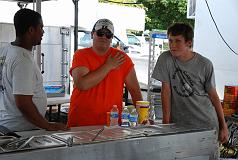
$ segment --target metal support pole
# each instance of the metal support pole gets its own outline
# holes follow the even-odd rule
[[[75,6],[75,12],[74,27],[74,50],[75,52],[78,48],[78,4],[79,0],[72,0]]]
[[[147,95],[147,101],[150,101],[151,89],[152,88],[151,85],[152,85],[151,82],[151,73],[152,67],[151,69],[152,57],[154,52],[153,48],[154,49],[153,45],[155,44],[151,44],[154,42],[152,36],[151,32],[150,34],[149,47],[149,57],[148,61],[149,59],[148,66],[148,80]]]
[[[35,59],[36,61],[38,66],[39,66],[40,69],[41,67],[41,45],[37,45],[35,49],[36,49],[36,50],[35,54],[36,52]],[[41,0],[37,0],[35,1],[36,3],[36,12],[37,12],[41,14]]]

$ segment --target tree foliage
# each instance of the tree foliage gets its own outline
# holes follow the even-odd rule
[[[146,12],[146,29],[150,29],[149,30],[157,28],[158,29],[167,29],[167,27],[171,24],[175,22],[186,22],[192,24],[190,25],[194,25],[194,20],[188,19],[186,18],[187,10],[187,0],[158,0],[154,1],[142,0],[137,0],[140,1],[145,6]]]
[[[109,3],[113,3],[114,2],[123,5],[131,6],[142,7],[145,9],[146,13],[146,20],[145,29],[151,30],[154,29],[161,29],[166,30],[169,25],[175,22],[186,22],[194,26],[194,20],[192,19],[187,19],[187,0],[136,0],[99,0],[99,2]]]

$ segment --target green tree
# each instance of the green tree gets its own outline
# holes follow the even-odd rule
[[[194,20],[192,19],[187,19],[187,15],[186,17],[187,11],[187,0],[157,0],[153,1],[149,0],[137,0],[144,5],[146,12],[146,21],[145,28],[150,30],[153,29],[162,29],[166,30],[169,25],[175,22],[186,22],[194,26]]]

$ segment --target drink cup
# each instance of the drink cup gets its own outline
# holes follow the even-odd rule
[[[143,123],[143,122],[148,120],[149,116],[149,104],[151,104],[147,101],[137,101],[136,104],[136,108],[138,112],[139,118],[139,122],[138,122],[139,124]]]

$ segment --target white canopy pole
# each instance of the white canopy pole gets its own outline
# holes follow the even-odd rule
[[[36,47],[36,51],[35,54],[36,52],[35,59],[36,61],[38,66],[39,66],[40,69],[41,67],[41,45],[37,45]],[[35,11],[41,14],[41,0],[37,0],[35,1],[36,3],[36,10]]]

